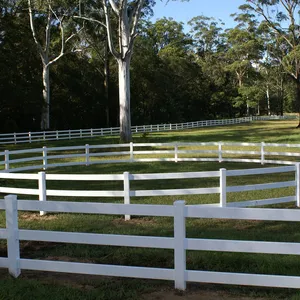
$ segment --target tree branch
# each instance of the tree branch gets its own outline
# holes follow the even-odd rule
[[[29,13],[30,25],[31,30],[34,41],[38,49],[38,51],[43,61],[45,60],[45,55],[41,45],[37,39],[36,33],[34,25],[33,18],[32,5],[31,0],[28,0],[28,9]]]
[[[108,27],[103,23],[102,22],[95,19],[89,17],[75,16],[73,17],[76,18],[89,21],[94,22],[106,28]]]
[[[120,12],[115,2],[113,1],[115,0],[109,0],[109,2],[113,10],[118,17],[120,13]],[[107,3],[104,4],[107,8],[106,4]]]

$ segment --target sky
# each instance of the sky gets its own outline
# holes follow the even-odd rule
[[[154,9],[154,16],[152,20],[154,21],[159,18],[165,17],[171,17],[177,21],[181,21],[187,23],[191,19],[196,16],[203,15],[209,17],[213,17],[217,19],[221,19],[225,24],[225,28],[229,28],[235,26],[233,19],[230,14],[237,12],[239,6],[247,2],[244,0],[191,0],[188,2],[174,1],[170,1],[166,6],[166,0],[161,1],[157,0]]]

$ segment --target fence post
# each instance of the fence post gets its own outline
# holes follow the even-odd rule
[[[297,207],[300,207],[300,163],[296,163],[296,171],[295,175],[296,187],[296,203]]]
[[[71,130],[69,128],[69,141],[71,138]]]
[[[123,173],[124,177],[124,204],[130,204],[130,187],[129,172],[125,172]],[[130,220],[131,216],[129,215],[125,215],[125,221],[126,221]]]
[[[43,169],[46,170],[47,168],[47,147],[45,146],[43,146],[43,152],[42,150],[43,160]]]
[[[176,164],[178,161],[178,146],[179,145],[175,144],[174,154],[175,154],[174,160]]]
[[[186,235],[185,212],[185,201],[175,201],[174,204],[174,254],[175,288],[181,290],[185,290],[186,288],[185,271],[186,273],[186,250],[185,243]]]
[[[86,166],[90,165],[89,164],[89,151],[90,153],[89,148],[89,144],[86,144],[85,147],[85,152],[86,162]]]
[[[227,200],[226,189],[227,188],[226,185],[227,185],[226,180],[226,174],[227,170],[223,168],[221,169],[220,170],[220,207],[226,207]]]
[[[46,201],[46,176],[45,172],[39,172],[38,175],[38,179],[39,197],[39,201]],[[46,214],[46,212],[44,211],[40,211],[40,216],[42,216]]]
[[[46,139],[46,135],[44,130],[43,132],[43,139],[45,142]]]
[[[91,137],[93,137],[93,129],[91,127],[90,134],[91,132]]]
[[[80,129],[80,137],[82,137],[82,129]]]
[[[28,135],[29,139],[29,143],[31,143],[31,132],[29,132]]]
[[[15,131],[14,134],[14,144],[17,144],[17,139]]]
[[[220,163],[223,161],[222,156],[222,142],[219,142],[218,148],[218,152],[219,162]]]
[[[265,145],[265,144],[263,141],[261,144],[261,164],[264,165],[265,157],[264,149]]]
[[[101,136],[103,136],[103,128],[101,128]]]
[[[59,140],[59,133],[57,129],[56,132],[56,140]]]
[[[7,247],[8,267],[10,275],[16,278],[21,274],[20,265],[20,248],[19,241],[18,220],[17,199],[17,195],[9,195],[5,196],[6,218],[7,242]]]
[[[130,161],[133,162],[134,160],[133,145],[132,141],[131,143],[130,141]]]
[[[5,170],[9,170],[9,150],[5,150],[4,152],[5,164]]]

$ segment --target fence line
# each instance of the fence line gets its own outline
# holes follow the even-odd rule
[[[0,239],[7,239],[7,257],[0,257],[0,267],[7,268],[11,276],[18,277],[23,269],[56,272],[69,272],[83,274],[167,280],[174,281],[175,289],[186,290],[186,282],[202,282],[271,287],[299,288],[300,282],[300,276],[269,275],[263,274],[231,273],[192,270],[187,270],[186,257],[186,250],[249,253],[257,253],[291,255],[300,255],[300,243],[252,241],[238,240],[202,239],[186,238],[186,218],[229,219],[279,221],[300,221],[300,211],[287,209],[271,209],[215,208],[185,205],[185,201],[175,201],[173,205],[138,205],[93,203],[59,202],[18,201],[16,195],[8,195],[4,200],[0,200],[0,208],[6,211],[6,228],[0,229]],[[39,211],[40,209],[68,213],[86,213],[122,215],[126,214],[174,218],[174,237],[140,236],[80,233],[76,232],[66,232],[31,230],[20,230],[18,226],[18,211],[26,210]],[[20,244],[22,240],[81,244],[170,249],[174,249],[174,269],[126,266],[120,265],[109,265],[28,259],[20,258]]]
[[[110,128],[86,129],[66,130],[46,131],[34,132],[12,133],[0,134],[0,144],[10,144],[27,143],[60,140],[64,140],[80,138],[90,138],[102,136],[111,136],[120,134],[120,127],[112,127]],[[248,123],[254,121],[279,120],[290,119],[294,119],[298,117],[293,115],[289,116],[255,116],[231,119],[209,120],[190,122],[170,124],[143,125],[131,127],[132,133],[147,133],[154,132],[173,131],[196,128],[218,126],[239,124],[244,123]]]
[[[111,128],[88,129],[66,130],[46,131],[34,132],[12,133],[0,134],[0,144],[10,144],[27,143],[48,141],[59,140],[63,140],[79,138],[90,138],[102,136],[111,136],[120,134],[120,127],[113,127]],[[146,125],[136,126],[132,126],[131,129],[132,133],[144,133],[155,132],[172,131],[205,127],[239,124],[243,123],[247,123],[252,121],[252,117],[245,117],[241,118],[231,119],[213,120],[209,120],[192,122],[169,124]]]
[[[200,161],[235,162],[251,162],[263,164],[273,164],[294,165],[297,161],[286,160],[286,157],[295,158],[300,157],[300,152],[296,152],[300,148],[300,144],[251,143],[213,142],[205,143],[135,143],[121,144],[99,145],[90,145],[88,144],[80,146],[58,147],[49,148],[45,146],[41,148],[17,150],[7,150],[0,152],[0,156],[3,160],[0,159],[0,172],[16,172],[40,169],[47,169],[52,167],[99,164],[108,163],[146,162],[169,161],[173,162]],[[279,149],[280,150],[286,148],[294,148],[294,151],[273,151]],[[22,166],[18,166],[22,163],[33,163]],[[203,149],[203,147],[209,147],[216,150],[207,149]],[[60,162],[61,159],[70,161],[64,162]],[[237,150],[236,147],[242,148],[244,150]],[[34,157],[32,154],[38,154]],[[36,165],[35,162],[41,162]],[[270,147],[272,151],[269,151]]]

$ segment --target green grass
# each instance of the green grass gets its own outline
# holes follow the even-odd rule
[[[34,299],[141,299],[143,295],[156,290],[172,289],[173,282],[146,280],[111,278],[99,276],[84,276],[72,274],[53,274],[45,272],[35,272],[23,271],[19,279],[11,279],[6,270],[0,270],[0,299],[20,299],[25,300]],[[173,218],[133,217],[131,221],[125,222],[122,216],[71,214],[51,214],[41,217],[37,213],[19,212],[19,228],[26,229],[136,235],[173,237]],[[21,257],[39,259],[72,261],[134,266],[173,268],[174,262],[173,251],[168,250],[121,247],[35,242],[21,241]],[[134,136],[134,142],[198,142],[221,141],[246,142],[300,143],[299,131],[295,129],[294,121],[276,121],[274,122],[259,122],[234,126],[201,129],[179,132],[153,133],[144,138],[139,135]],[[300,260],[298,256],[286,255],[272,255],[218,252],[187,251],[187,269],[233,272],[300,276]],[[300,242],[299,222],[279,222],[199,219],[187,219],[187,237],[288,242]],[[133,173],[184,172],[217,170],[224,167],[230,170],[263,167],[257,164],[235,163],[171,163],[140,163],[80,166],[50,169],[48,173],[109,174],[120,174],[125,171]],[[204,289],[223,290],[240,295],[266,296],[273,299],[300,299],[300,294],[297,290],[210,285],[198,285]],[[131,183],[131,189],[155,189],[209,187],[218,186],[218,179],[182,179],[184,180],[140,181]],[[138,197],[130,199],[132,203],[171,204],[176,200],[183,199],[189,204],[210,203],[218,202],[219,194],[214,195],[202,195],[167,197]],[[122,182],[66,182],[55,181],[47,183],[47,189],[112,190],[122,189]],[[293,195],[295,192],[294,188],[285,188],[262,191],[235,193],[228,193],[228,202],[237,201],[252,200]],[[294,174],[290,173],[232,177],[228,178],[228,185],[238,185],[280,181],[294,180]],[[116,143],[118,138],[104,138],[100,138],[46,143],[49,147],[53,146]],[[37,184],[29,181],[0,180],[4,185],[35,188]],[[87,201],[122,203],[121,198],[91,198]],[[6,149],[39,148],[42,144],[29,144],[4,147]],[[52,200],[86,201],[84,198],[71,198],[53,197]],[[2,240],[0,244],[0,256],[6,256],[6,242]],[[5,226],[5,213],[0,211],[0,228]],[[294,204],[270,206],[295,208]],[[19,196],[23,199],[34,199],[32,197]],[[188,288],[197,289],[197,285],[193,285]]]

